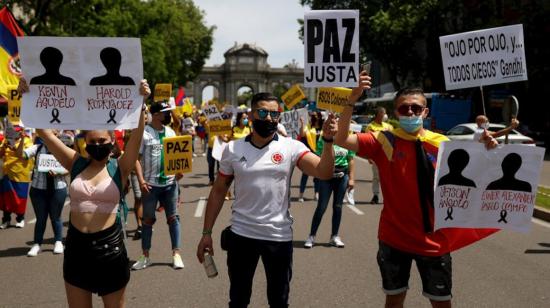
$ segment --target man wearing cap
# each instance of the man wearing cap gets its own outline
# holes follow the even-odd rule
[[[162,204],[165,212],[171,240],[173,259],[173,265],[174,269],[180,269],[184,267],[179,251],[180,241],[180,227],[179,216],[177,212],[178,188],[178,181],[184,174],[170,175],[164,175],[164,158],[163,139],[169,137],[173,137],[177,135],[169,126],[172,117],[171,110],[175,109],[166,102],[156,102],[151,105],[150,110],[152,120],[150,124],[145,127],[143,138],[140,150],[140,162],[142,172],[139,172],[139,168],[136,170],[141,190],[143,194],[142,199],[143,207],[142,230],[142,247],[143,253],[132,267],[132,269],[137,270],[143,269],[149,266],[151,262],[149,255],[151,245],[153,226],[156,220],[155,211],[158,203]]]

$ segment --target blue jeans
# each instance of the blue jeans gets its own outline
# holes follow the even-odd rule
[[[63,225],[61,215],[67,194],[67,188],[60,189],[56,189],[52,191],[31,187],[29,194],[36,217],[36,224],[34,230],[34,244],[42,244],[48,215],[50,219],[54,235],[55,241],[62,241],[63,234]]]
[[[302,174],[301,180],[300,182],[300,186],[299,190],[300,194],[303,194],[305,191],[307,183],[309,177],[307,174],[303,173]],[[319,179],[318,179],[314,177],[313,179],[314,187],[314,191],[316,194],[319,190]]]
[[[331,236],[338,235],[338,233],[342,215],[342,211],[343,199],[348,185],[349,175],[347,174],[340,178],[333,178],[329,180],[319,180],[319,197],[318,204],[313,217],[312,220],[310,235],[315,235],[318,229],[332,193],[334,191],[333,206],[332,227]]]
[[[214,159],[212,155],[213,148],[211,148],[209,147],[207,151],[208,174],[209,180],[210,182],[214,182],[215,178],[214,170],[217,164],[217,169],[219,169],[219,162]]]
[[[178,249],[180,244],[180,228],[179,215],[177,214],[178,184],[176,182],[171,185],[160,187],[152,186],[149,193],[143,195],[142,198],[143,209],[142,226],[142,249],[145,251],[149,251],[151,247],[152,231],[152,227],[156,220],[155,213],[158,201],[164,208],[164,210],[169,227],[172,249]]]

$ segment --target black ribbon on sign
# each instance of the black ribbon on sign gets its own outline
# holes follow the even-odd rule
[[[109,113],[109,121],[108,119],[107,124],[111,123],[112,121],[115,125],[117,123],[115,119],[116,114],[116,110],[115,109],[111,109]]]
[[[447,218],[446,216],[445,221],[449,220],[453,220],[452,213],[453,215],[453,207],[448,207],[447,210]]]
[[[50,123],[55,123],[53,122],[61,123],[59,119],[59,110],[57,108],[53,108],[51,113],[52,117],[52,120],[50,120]]]
[[[506,217],[507,215],[507,211],[505,210],[501,210],[500,215],[500,220],[499,218],[498,223],[502,222],[507,223]]]

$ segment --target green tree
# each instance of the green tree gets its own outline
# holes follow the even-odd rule
[[[144,74],[151,84],[158,82],[169,82],[175,84],[176,88],[195,78],[200,72],[211,51],[214,27],[206,27],[202,11],[190,0],[152,0],[148,1],[132,0],[91,0],[87,1],[65,0],[14,0],[6,2],[9,7],[17,6],[27,18],[21,24],[27,35],[122,37],[141,37]]]

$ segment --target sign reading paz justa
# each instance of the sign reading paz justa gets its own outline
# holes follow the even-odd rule
[[[37,168],[38,172],[47,172],[51,171],[58,174],[66,174],[67,170],[61,165],[53,155],[49,154],[39,154],[38,160],[38,164]]]
[[[514,25],[469,32],[440,37],[440,46],[442,57],[446,89],[450,90],[527,80],[527,69],[525,57],[525,50],[523,32],[523,25]]]
[[[543,148],[520,145],[505,145],[489,151],[481,143],[469,142],[444,142],[438,153],[438,164],[435,175],[434,211],[435,223],[435,229],[455,227],[474,228],[489,228],[506,229],[524,232],[529,232],[544,154]]]
[[[185,173],[192,172],[192,136],[177,136],[175,137],[169,137],[163,139],[164,156],[164,171],[166,175],[173,175],[179,173]]]
[[[21,115],[21,119],[26,126],[37,128],[80,129],[131,129],[138,126],[143,98],[139,93],[139,85],[143,75],[140,39],[134,38],[100,38],[78,37],[32,37],[26,36],[17,38],[22,69],[25,73],[29,87],[29,92],[24,94]]]
[[[359,10],[319,10],[306,12],[304,18],[305,61],[304,76],[304,87],[353,87],[357,86],[359,62]]]
[[[281,98],[287,107],[287,108],[291,109],[292,108],[302,100],[306,97],[299,85],[294,85],[286,92],[281,96]]]
[[[21,100],[21,95],[18,91],[16,86],[7,85],[7,89],[8,95],[7,101],[8,99],[8,115],[10,122],[14,125],[20,125]]]
[[[317,108],[331,111],[340,113],[343,112],[345,105],[348,104],[349,100],[352,90],[345,88],[319,88],[317,96]]]

